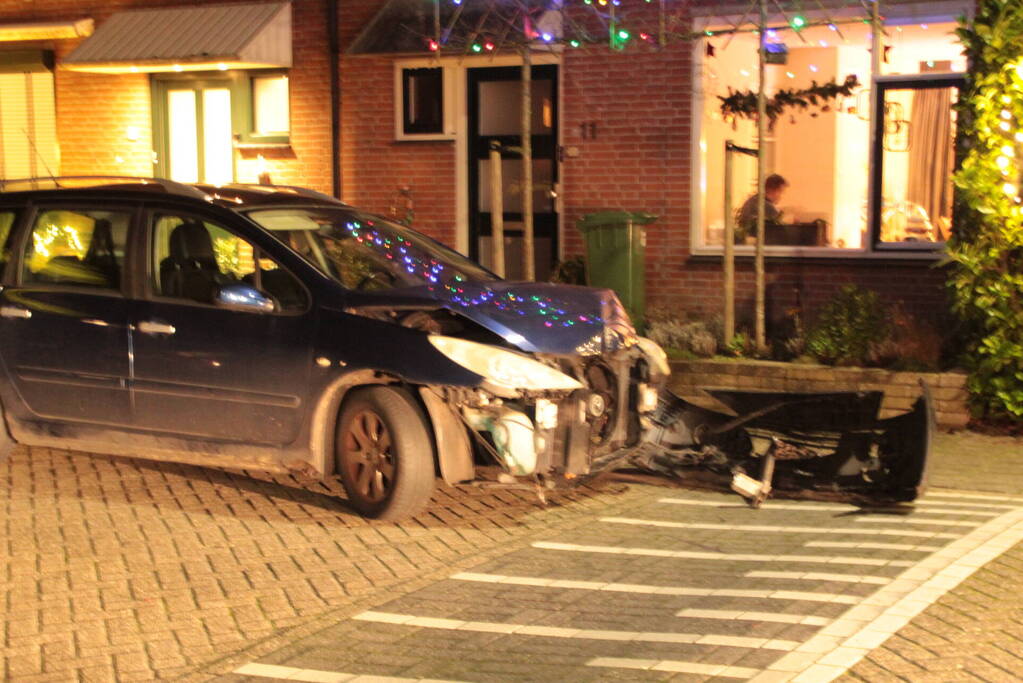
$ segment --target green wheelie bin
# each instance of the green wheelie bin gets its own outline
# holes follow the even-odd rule
[[[638,329],[642,328],[645,312],[645,226],[656,220],[657,216],[643,212],[632,212],[621,210],[606,210],[585,215],[578,222],[577,227],[583,234],[586,246],[586,269],[589,286],[611,289],[615,291]]]

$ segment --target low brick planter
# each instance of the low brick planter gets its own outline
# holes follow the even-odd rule
[[[885,395],[881,411],[881,417],[889,417],[908,411],[920,393],[919,380],[923,380],[931,389],[938,425],[945,427],[964,427],[968,421],[966,375],[960,372],[929,373],[917,372],[899,372],[870,368],[852,368],[747,360],[708,360],[671,360],[672,374],[668,386],[679,395],[698,396],[700,387],[751,390],[813,392],[854,391],[883,391]]]

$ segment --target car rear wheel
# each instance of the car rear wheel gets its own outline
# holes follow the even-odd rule
[[[336,468],[351,504],[359,512],[368,517],[386,520],[406,518],[421,512],[428,504],[435,485],[433,449],[426,422],[419,408],[404,390],[381,386],[356,390],[345,400],[339,416],[335,441]]]

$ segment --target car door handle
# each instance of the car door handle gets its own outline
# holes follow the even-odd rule
[[[17,306],[0,306],[0,316],[10,318],[15,318],[28,319],[32,317],[32,313],[30,310]]]
[[[154,334],[171,335],[175,333],[176,329],[174,326],[166,323],[155,321],[144,321],[139,322],[136,329],[143,334]]]

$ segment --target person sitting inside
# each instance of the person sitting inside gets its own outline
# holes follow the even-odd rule
[[[745,201],[736,214],[735,243],[746,243],[746,237],[756,237],[758,204],[758,193],[753,193]],[[777,205],[788,183],[780,174],[770,174],[765,181],[765,196],[764,210],[765,224],[777,223],[781,221],[782,212],[778,209]]]

